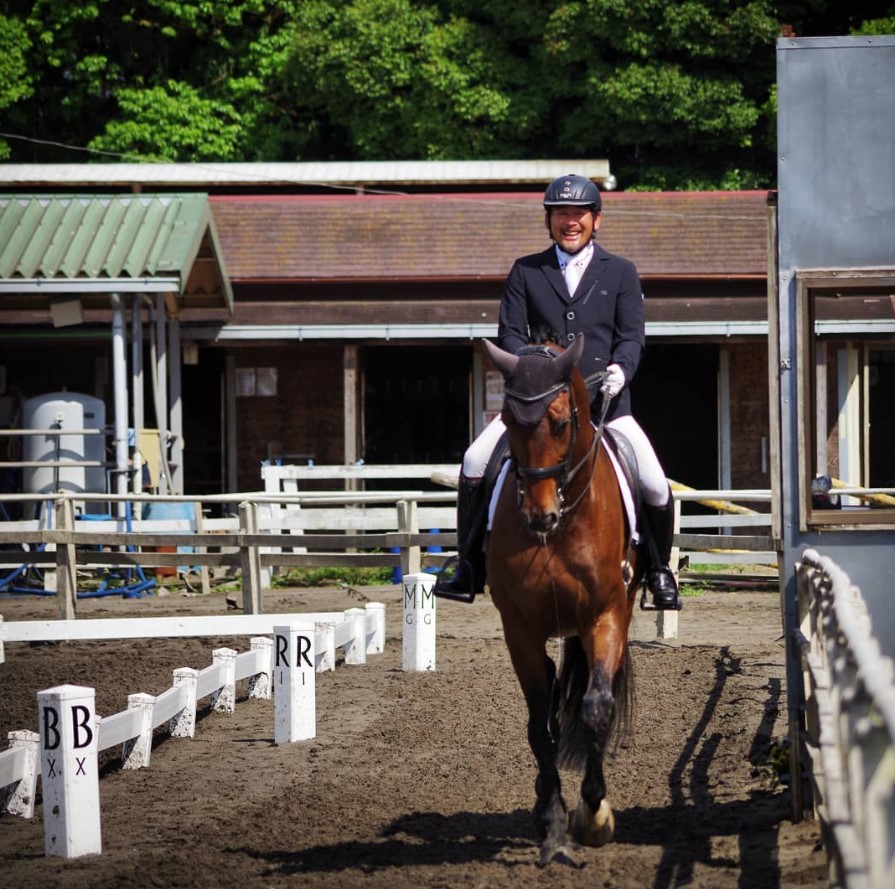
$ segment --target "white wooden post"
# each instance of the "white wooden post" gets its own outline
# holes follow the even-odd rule
[[[38,524],[40,530],[50,530],[56,527],[55,516],[56,512],[54,500],[46,500],[36,503]],[[54,563],[53,567],[46,567],[43,572],[44,589],[48,592],[56,592],[58,580],[56,568]],[[70,617],[65,614],[70,603],[65,598],[57,598],[57,605],[59,610],[58,615],[60,619],[72,619],[76,616],[72,613]],[[57,543],[47,543],[45,547],[45,553],[56,553]]]
[[[416,500],[399,500],[397,505],[398,531],[414,534],[419,533],[419,506]],[[401,562],[402,576],[419,573],[421,569],[421,547],[417,546],[401,547]]]
[[[9,749],[20,749],[24,751],[25,772],[20,779],[7,787],[1,811],[26,818],[33,818],[36,789],[39,742],[39,736],[36,732],[25,730],[8,732]]]
[[[370,602],[365,605],[365,609],[367,617],[367,635],[366,654],[379,654],[384,651],[385,635],[385,603]]]
[[[678,633],[679,611],[665,611],[661,610],[656,612],[657,639],[678,639]],[[679,547],[675,546],[671,550],[670,566],[677,581],[679,578],[678,564],[679,560]],[[674,534],[680,534],[681,504],[680,500],[674,499]]]
[[[315,630],[313,625],[305,623],[294,623],[287,626],[275,626],[274,699],[274,740],[278,745],[316,737],[315,653]]]
[[[173,671],[173,686],[183,688],[185,692],[185,700],[183,708],[169,721],[169,732],[172,738],[194,738],[196,718],[198,670],[191,668],[179,668]]]
[[[271,588],[272,579],[277,571],[276,566],[262,566],[260,562],[260,554],[265,553],[282,553],[281,547],[257,547],[258,565],[259,591]],[[273,516],[279,517],[282,513],[281,507],[266,503],[252,504],[255,510],[256,534],[262,522],[268,528],[273,527]],[[282,533],[278,521],[277,533]]]
[[[74,619],[77,599],[76,550],[74,545],[70,542],[57,544],[56,557],[56,586],[59,614],[59,618],[65,620]],[[73,502],[66,497],[55,503],[55,523],[57,529],[69,536],[74,529],[74,519]]]
[[[142,716],[140,732],[137,737],[124,742],[122,746],[122,769],[134,769],[148,767],[150,762],[152,739],[152,720],[155,697],[151,695],[142,693],[136,693],[128,696],[128,710],[140,708],[142,712]]]
[[[366,611],[362,608],[351,608],[344,612],[345,618],[351,625],[351,638],[344,648],[344,661],[346,665],[356,665],[366,663]]]
[[[249,677],[248,692],[248,698],[270,699],[271,695],[273,655],[273,639],[266,637],[253,637],[250,641],[251,650],[262,650],[267,652],[266,662],[267,666],[267,671]]]
[[[335,623],[331,621],[319,621],[315,623],[316,644],[316,672],[324,672],[336,670]]]
[[[247,545],[242,547],[243,614],[260,614],[262,610],[262,579],[259,547],[254,545]],[[256,535],[258,531],[256,505],[250,502],[239,503],[239,517],[240,531],[246,535]]]
[[[235,709],[236,686],[235,675],[235,662],[238,653],[233,649],[221,648],[212,651],[213,663],[223,663],[225,672],[224,685],[212,693],[212,706],[214,711],[219,712],[233,713]]]
[[[203,507],[201,501],[197,501],[194,505],[194,520],[197,536],[205,532]],[[204,565],[200,567],[200,577],[201,591],[203,595],[209,595],[211,591],[210,582],[210,571],[208,566]],[[206,546],[196,547],[196,553],[206,553],[208,550]]]
[[[427,573],[420,573],[403,576],[403,670],[407,672],[412,671],[435,671],[436,611],[436,603],[434,593],[435,576]]]
[[[101,833],[97,752],[98,748],[98,733],[96,729],[95,689],[67,684],[38,692],[41,749],[44,845],[46,855],[72,858],[101,852]]]

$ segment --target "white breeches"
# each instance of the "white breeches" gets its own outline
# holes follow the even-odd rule
[[[635,454],[643,498],[648,505],[658,507],[663,506],[667,503],[669,495],[668,482],[662,467],[648,438],[632,415],[616,417],[605,425],[620,432],[628,439]],[[484,474],[489,460],[505,427],[499,414],[489,424],[466,450],[462,464],[462,474],[469,479],[480,479]]]

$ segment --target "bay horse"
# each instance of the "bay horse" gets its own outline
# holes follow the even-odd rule
[[[489,357],[506,381],[502,417],[508,432],[510,462],[493,517],[487,552],[490,595],[499,611],[509,655],[528,707],[528,740],[537,764],[533,818],[542,841],[539,863],[543,866],[555,860],[574,863],[568,840],[596,847],[612,840],[615,819],[608,801],[603,768],[604,751],[614,729],[626,728],[633,704],[633,677],[627,638],[640,570],[637,550],[630,545],[623,500],[612,461],[600,441],[603,427],[592,424],[588,390],[578,366],[585,340],[581,336],[567,349],[531,345],[514,355],[484,341]],[[579,802],[569,817],[562,794],[559,766],[584,770]],[[562,638],[562,663],[559,673],[546,649],[550,638]]]

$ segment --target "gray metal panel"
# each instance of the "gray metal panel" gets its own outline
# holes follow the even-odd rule
[[[783,567],[787,627],[796,626],[794,567],[802,551],[809,546],[834,559],[864,593],[876,633],[888,655],[895,653],[895,609],[890,606],[895,578],[895,531],[799,531],[799,466],[797,414],[796,271],[831,267],[857,269],[893,267],[895,258],[895,37],[779,39],[777,46],[778,91],[779,287],[779,352]],[[790,661],[788,674],[792,689],[798,687],[797,665]]]
[[[790,39],[778,41],[778,133],[780,206],[781,266],[785,256],[795,268],[891,266],[895,257],[895,45],[895,37]]]

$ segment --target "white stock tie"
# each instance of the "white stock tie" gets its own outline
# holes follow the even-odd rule
[[[574,295],[587,263],[581,259],[572,259],[566,266],[564,272],[564,276],[570,298]]]
[[[572,299],[580,281],[592,257],[593,251],[592,247],[588,246],[573,256],[567,256],[567,254],[562,254],[563,257],[567,257],[563,272],[569,296]]]

